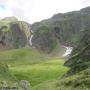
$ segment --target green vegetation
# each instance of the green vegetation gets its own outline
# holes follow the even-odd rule
[[[7,80],[8,81],[12,80],[10,81],[15,81],[16,79],[16,78],[12,76],[14,75],[11,75],[7,65],[5,63],[1,62],[0,63],[0,81]],[[9,77],[9,78],[8,79],[8,77]],[[1,84],[1,83],[0,82],[0,84]]]
[[[5,47],[10,46],[10,48],[15,48],[15,46],[18,48],[28,46],[28,39],[30,36],[30,26],[28,23],[20,21],[19,23],[16,19],[17,18],[6,18],[0,21],[0,49],[3,50],[3,51],[0,51],[0,87],[4,87],[4,85],[12,87],[15,83],[15,87],[19,87],[20,89],[18,90],[22,90],[20,83],[21,80],[25,80],[29,81],[32,87],[32,90],[90,90],[90,24],[89,26],[90,20],[90,13],[88,13],[88,9],[90,12],[90,7],[86,8],[79,11],[60,14],[55,15],[50,19],[48,19],[38,23],[34,23],[36,24],[31,26],[34,27],[33,37],[32,39],[33,47],[35,46],[35,48],[25,48],[9,50],[5,51],[4,52]],[[74,47],[72,52],[68,60],[65,61],[63,57],[63,59],[58,58],[65,52],[65,48],[61,45],[69,46],[73,46]],[[40,52],[43,51],[44,53]],[[38,49],[39,51],[36,50]]]
[[[59,81],[57,80],[51,80],[47,81],[38,85],[35,86],[31,89],[33,90],[61,90],[59,89],[58,89],[57,84]]]
[[[30,81],[31,85],[34,86],[39,84],[45,81],[50,80],[61,78],[67,71],[69,69],[63,66],[64,62],[64,60],[63,59],[55,58],[47,57],[43,54],[39,53],[37,50],[28,48],[24,48],[22,49],[18,49],[6,51],[0,52],[0,60],[6,62],[9,67],[10,70],[13,75],[15,75],[15,76],[18,80],[22,80],[24,79]]]
[[[44,54],[38,52],[37,50],[29,48],[22,48],[20,49],[16,49],[4,51],[0,52],[0,60],[5,61],[9,66],[9,64],[12,65],[21,65],[19,64],[24,63],[24,65],[30,64],[33,63],[31,64],[41,62],[42,59],[42,61],[46,59],[42,58],[44,57]]]
[[[30,81],[31,85],[34,86],[48,80],[56,79],[62,77],[62,74],[63,76],[68,69],[67,68],[63,66],[64,61],[59,59],[58,60],[56,59],[57,60],[45,61],[46,62],[32,64],[24,65],[24,63],[22,63],[22,65],[11,66],[10,68],[11,70],[14,74],[19,80],[25,79]]]
[[[87,27],[88,29],[83,31],[82,34],[83,32],[82,36],[83,35],[80,39],[78,43],[77,47],[75,47],[72,53],[69,58],[65,63],[66,66],[70,67],[69,71],[68,71],[62,79],[61,78],[56,80],[56,79],[52,81],[53,80],[45,82],[34,87],[33,86],[33,90],[90,90],[90,31],[89,27]]]
[[[18,86],[19,90],[21,90],[23,89],[19,86],[17,78],[12,74],[8,68],[8,67],[5,63],[0,61],[0,89],[4,87],[10,87],[8,88],[16,87],[17,88]]]
[[[82,72],[81,72],[75,75],[67,77],[64,77],[61,79],[50,80],[48,81],[35,86],[34,86],[32,90],[90,90],[90,75],[88,74],[89,75],[86,74],[87,70]]]

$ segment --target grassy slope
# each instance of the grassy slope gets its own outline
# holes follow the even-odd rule
[[[87,60],[85,63],[88,65],[87,69],[81,71],[76,74],[71,76],[65,77],[59,80],[56,80],[56,79],[52,81],[53,80],[45,82],[34,87],[33,86],[33,90],[90,90],[90,67],[89,63],[90,65],[89,61],[87,64]],[[87,57],[88,61],[89,59],[88,58],[90,57]],[[81,65],[83,65],[82,62]],[[76,53],[75,56],[77,55]],[[77,58],[76,60],[78,60]],[[82,58],[81,60],[83,60]],[[74,69],[73,71],[75,71]],[[89,48],[88,49],[89,51]]]
[[[61,58],[65,52],[66,50],[66,48],[60,44],[58,42],[57,45],[55,49],[49,54],[49,56],[54,57]]]
[[[2,72],[5,70],[3,70],[4,66],[2,63],[0,66],[0,70],[2,71],[0,75],[0,80],[4,80],[4,79],[8,81],[12,81],[13,83],[14,78],[11,77],[12,74],[16,76],[17,79],[19,80],[24,79],[30,81],[30,82],[32,86],[32,90],[89,90],[86,85],[88,85],[89,88],[90,82],[90,76],[87,71],[89,70],[84,71],[70,77],[68,77],[62,78],[63,74],[65,74],[67,72],[68,68],[67,68],[62,64],[64,64],[64,60],[58,59],[60,58],[56,58],[44,57],[47,55],[42,55],[44,54],[40,53],[33,49],[27,48],[22,48],[24,49],[19,49],[7,51],[0,52],[0,61],[5,61],[8,65],[11,72],[10,72],[7,69],[6,72]],[[10,74],[8,73],[12,73]]]
[[[45,57],[46,56],[42,54],[33,49],[27,48],[22,48],[24,49],[20,49],[7,51],[0,52],[0,59],[1,61],[5,61],[8,65],[11,71],[11,73],[15,75],[17,79],[21,80],[22,79],[29,80],[32,86],[38,85],[39,84],[45,81],[49,80],[58,79],[58,78],[63,76],[63,74],[69,69],[63,66],[64,62],[63,60],[55,58]]]
[[[8,85],[13,85],[11,84],[17,81],[17,80],[10,72],[8,69],[7,65],[2,62],[0,62],[0,87],[4,86],[3,85],[4,80],[7,84]]]
[[[81,73],[74,75],[73,76],[60,79],[50,80],[48,81],[35,86],[35,87],[32,88],[32,90],[90,90],[90,75],[85,75],[85,72],[81,72]]]
[[[46,61],[41,63],[35,64],[37,63],[33,64],[28,64],[27,66],[23,64],[18,66],[13,66],[12,65],[11,70],[15,75],[18,79],[26,79],[30,81],[32,86],[34,86],[43,82],[47,80],[50,80],[60,78],[68,69],[67,68],[63,66],[64,61],[60,60],[53,60],[49,61]]]

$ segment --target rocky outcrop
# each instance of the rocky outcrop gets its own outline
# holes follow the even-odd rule
[[[30,25],[28,23],[21,21],[16,20],[18,19],[13,19],[13,17],[9,18],[7,18],[0,21],[0,50],[3,49],[18,48],[24,47],[30,44],[29,43],[28,41],[30,36]]]

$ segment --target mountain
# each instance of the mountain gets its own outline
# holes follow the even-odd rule
[[[75,47],[77,47],[77,43],[78,44],[80,39],[82,36],[82,31],[87,30],[85,29],[90,28],[90,14],[89,10],[90,12],[90,7],[86,7],[88,8],[84,8],[78,11],[75,11],[66,13],[62,13],[56,14],[52,17],[49,19],[44,20],[40,22],[35,22],[37,23],[32,24],[31,29],[36,33],[40,33],[38,34],[42,33],[43,30],[44,31],[43,34],[45,33],[46,35],[47,30],[43,29],[42,27],[45,27],[49,29],[50,35],[48,32],[50,38],[54,37],[53,38],[54,41],[58,41],[61,45]],[[34,36],[33,38],[35,39],[32,40],[34,47],[37,43],[37,46],[38,44],[40,49],[42,47],[49,48],[49,45],[50,45],[51,48],[53,46],[49,44],[51,44],[52,43],[52,39],[51,42],[48,38],[47,40],[47,35],[45,38],[44,35],[40,36],[36,36],[38,37]],[[44,44],[42,44],[40,44],[38,40],[40,40],[40,42]],[[52,50],[50,50],[51,53],[53,49],[54,49],[53,47]],[[46,42],[43,43],[43,40],[44,41]],[[40,29],[42,28],[42,30]]]
[[[32,30],[33,28],[34,32],[38,32],[39,30],[37,29],[44,26],[48,28],[49,28],[50,32],[52,32],[52,34],[54,34],[55,38],[58,39],[61,44],[67,46],[72,46],[73,48],[73,50],[69,57],[67,59],[64,65],[68,67],[69,67],[69,69],[67,73],[62,77],[62,79],[48,81],[39,85],[34,88],[34,90],[50,90],[48,89],[57,90],[90,90],[90,7],[86,7],[88,8],[84,8],[79,11],[75,11],[66,13],[62,13],[54,15],[52,18],[45,20],[41,21],[43,22],[38,22],[32,25]],[[54,29],[54,33],[53,32]],[[38,45],[38,42],[37,43]]]
[[[43,72],[47,71],[46,72],[48,78],[51,77],[50,74],[51,73],[53,78],[55,74],[56,75],[60,76],[59,73],[61,74],[63,73],[62,71],[67,72],[61,67],[57,67],[57,65],[59,66],[60,64],[63,65],[62,60],[59,64],[57,61],[58,58],[60,62],[60,58],[56,57],[54,57],[54,55],[49,56],[54,50],[59,51],[59,55],[61,50],[64,51],[62,47],[69,46],[73,47],[73,51],[72,52],[65,62],[65,66],[70,67],[66,69],[69,71],[61,77],[60,78],[55,78],[55,80],[51,80],[46,82],[44,82],[34,87],[33,86],[33,90],[89,90],[90,88],[90,7],[86,7],[88,8],[84,8],[79,11],[75,11],[66,13],[60,13],[53,16],[52,18],[35,23],[31,26],[27,23],[22,21],[18,21],[15,17],[11,17],[3,19],[0,22],[0,50],[3,49],[9,49],[13,48],[14,50],[2,51],[0,53],[0,84],[1,88],[4,85],[11,86],[15,83],[16,87],[17,87],[21,88],[18,90],[23,90],[19,85],[20,81],[24,79],[25,80],[30,80],[31,84],[39,83],[42,81],[46,80],[46,76]],[[22,47],[29,45],[29,38],[30,36],[30,40],[32,47],[33,48],[23,48],[22,50]],[[52,60],[54,61],[50,63],[49,63],[45,61]],[[59,71],[61,72],[56,72],[58,68],[63,69]],[[48,54],[39,53],[38,50]],[[50,67],[50,73],[48,69],[48,68]],[[21,49],[14,49],[15,48],[21,48]],[[52,71],[53,72],[55,73],[53,75]],[[41,75],[42,76],[44,77],[42,79]],[[45,70],[45,66],[47,66],[46,68]],[[56,68],[53,67],[56,66]],[[34,67],[33,68],[33,69],[30,68]],[[35,76],[35,77],[32,76],[36,75]],[[8,81],[8,85],[7,84]]]
[[[14,17],[9,17],[5,18],[1,20],[0,21],[0,50],[6,49],[17,48],[25,47],[25,46],[29,45],[29,42],[28,42],[30,35],[30,24],[27,23],[23,21],[19,21]]]
[[[48,53],[52,52],[52,50],[56,47],[57,43],[57,42],[54,36],[48,27],[44,26],[43,26],[39,28],[38,29],[36,32],[34,32],[32,40],[33,46],[37,48],[39,51],[43,51],[44,53]]]
[[[69,67],[69,69],[67,73],[60,79],[60,78],[55,80],[51,80],[40,84],[33,88],[33,90],[90,90],[90,29],[88,26],[85,30],[81,31],[81,36],[82,36],[79,40],[76,47],[74,47],[72,52],[71,54],[64,64],[65,66]]]

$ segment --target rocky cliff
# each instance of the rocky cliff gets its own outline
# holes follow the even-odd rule
[[[4,49],[17,48],[24,47],[30,44],[29,43],[28,41],[30,36],[30,25],[27,23],[22,21],[18,21],[15,17],[10,17],[8,18],[7,18],[0,20],[0,49]]]
[[[44,53],[48,53],[52,52],[52,51],[56,46],[57,42],[55,37],[54,34],[53,35],[49,28],[45,26],[40,26],[42,27],[38,28],[38,30],[34,32],[33,36],[32,41],[33,46],[39,50],[39,51],[43,51]]]

